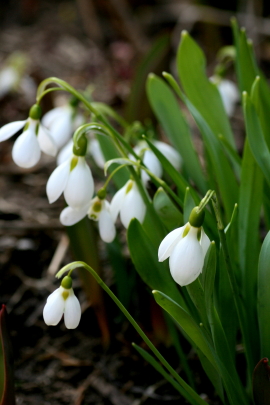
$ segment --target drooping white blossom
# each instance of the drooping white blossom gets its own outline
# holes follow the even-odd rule
[[[70,158],[56,168],[48,179],[46,190],[49,201],[51,203],[55,202],[63,192],[67,204],[71,207],[79,210],[88,204],[92,197],[94,192],[94,183],[91,171],[85,160],[85,156],[80,156],[72,155]]]
[[[51,294],[49,296],[43,311],[43,315],[45,323],[53,326],[57,325],[60,321],[64,314],[64,318],[65,326],[69,329],[75,329],[78,325],[80,321],[81,315],[81,309],[80,304],[71,287],[66,288],[62,285]],[[66,278],[71,278],[67,276]]]
[[[37,164],[41,155],[41,151],[51,156],[55,156],[57,152],[56,146],[48,131],[40,123],[38,119],[29,118],[27,120],[17,121],[4,125],[0,130],[0,142],[8,139],[24,128],[24,130],[20,136],[15,141],[12,152],[12,156],[15,163],[19,166],[25,168],[30,168]]]
[[[176,283],[177,283],[182,287],[191,283],[199,276],[202,271],[205,256],[210,244],[210,241],[208,237],[205,233],[202,227],[197,228],[193,226],[192,227],[189,222],[183,226],[172,231],[164,238],[159,247],[158,254],[159,261],[165,261],[169,256],[169,265],[171,274]]]
[[[71,207],[67,207],[61,212],[60,217],[60,221],[63,225],[68,226],[73,225],[78,222],[82,219],[88,214],[89,218],[93,220],[98,222],[98,227],[101,239],[105,242],[109,243],[113,241],[116,235],[116,231],[113,218],[110,211],[110,203],[106,200],[95,197],[88,204],[83,207],[79,209],[75,209]]]
[[[134,180],[129,180],[114,196],[111,202],[111,208],[110,208],[114,223],[119,213],[121,221],[125,228],[127,228],[132,218],[137,218],[139,222],[143,222],[145,215],[146,211],[146,207],[138,188]]]
[[[162,166],[160,162],[156,156],[149,148],[145,141],[140,141],[134,148],[135,153],[139,156],[143,153],[143,162],[148,169],[156,176],[160,178],[163,172]],[[153,143],[156,148],[167,158],[174,167],[178,170],[180,169],[182,160],[178,152],[171,146],[163,142],[154,140]],[[149,181],[150,177],[145,171],[142,171],[141,175],[143,183],[145,184]],[[134,157],[131,155],[128,156],[134,161]]]
[[[63,148],[67,144],[76,128],[80,126],[83,122],[83,117],[79,114],[74,114],[74,108],[70,105],[65,105],[63,106],[54,108],[45,114],[42,119],[42,123],[50,132],[52,137],[56,144],[58,149]]]
[[[217,76],[214,76],[209,79],[214,83],[215,83],[219,91],[225,110],[228,116],[231,117],[233,114],[236,105],[239,100],[239,92],[237,87],[233,81],[226,79],[221,78]]]

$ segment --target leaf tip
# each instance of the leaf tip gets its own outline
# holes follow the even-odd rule
[[[181,33],[181,37],[184,38],[188,36],[188,32],[185,30],[184,29]]]

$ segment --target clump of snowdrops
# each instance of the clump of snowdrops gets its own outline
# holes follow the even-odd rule
[[[134,344],[139,353],[153,365],[191,405],[202,405],[207,403],[196,390],[193,376],[176,336],[180,331],[194,348],[206,373],[222,403],[232,405],[269,404],[269,369],[266,358],[270,356],[270,234],[267,233],[270,225],[270,118],[270,90],[263,74],[256,64],[251,43],[246,37],[245,30],[240,30],[233,20],[234,52],[229,55],[234,62],[239,91],[234,83],[225,78],[228,53],[222,58],[214,76],[208,79],[205,72],[205,58],[202,51],[187,32],[183,32],[177,54],[177,67],[180,84],[167,72],[161,78],[151,74],[146,83],[148,100],[168,140],[163,142],[151,137],[143,123],[128,123],[109,107],[89,100],[67,83],[57,78],[46,79],[39,86],[35,105],[31,108],[28,119],[4,125],[0,131],[0,140],[4,141],[23,128],[21,135],[16,139],[12,153],[15,163],[22,167],[32,167],[40,160],[41,151],[57,157],[57,166],[48,180],[47,191],[49,202],[53,204],[63,192],[67,205],[60,215],[60,221],[67,226],[75,224],[86,216],[97,222],[100,236],[105,243],[112,243],[117,233],[115,225],[118,215],[126,231],[130,255],[137,271],[152,290],[155,300],[168,314],[174,343],[180,358],[187,382],[173,369],[146,336],[126,309],[93,269],[84,262],[70,263],[58,272],[57,277],[65,275],[59,288],[49,296],[44,309],[44,320],[49,325],[57,325],[63,316],[67,328],[77,328],[81,315],[80,304],[72,289],[72,271],[80,267],[88,271],[111,297],[148,345],[154,356]],[[230,123],[230,116],[241,96],[246,134],[243,151],[238,152]],[[42,117],[40,103],[45,94],[61,89],[71,94],[70,104],[54,109]],[[105,172],[106,179],[101,189],[96,190],[88,160],[89,154]],[[199,158],[186,117],[187,112],[192,116],[199,130],[203,146],[203,156]],[[154,197],[150,198],[147,187],[150,181],[157,187]],[[237,368],[238,356],[245,357],[245,372]],[[118,188],[113,197],[108,192],[108,186],[112,181]]]

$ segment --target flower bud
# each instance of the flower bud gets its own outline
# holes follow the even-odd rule
[[[29,112],[29,117],[35,120],[39,120],[41,118],[42,112],[41,108],[39,104],[34,104],[31,108]]]
[[[198,228],[202,226],[204,221],[205,213],[205,211],[203,210],[199,211],[199,207],[194,207],[191,212],[189,218],[189,222],[191,226]]]

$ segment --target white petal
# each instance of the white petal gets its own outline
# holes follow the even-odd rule
[[[169,263],[171,274],[174,280],[181,286],[187,285],[191,283],[198,277],[201,272],[203,266],[204,260],[202,249],[200,244],[197,239],[197,235],[198,229],[191,227],[189,233],[183,238],[180,241],[175,247],[172,252],[170,256]]]
[[[143,162],[148,169],[155,175],[160,178],[162,175],[162,167],[159,161],[152,151],[148,150],[146,150],[144,154]],[[142,181],[143,181],[145,185],[146,183],[150,178],[147,173],[143,170],[142,171]]]
[[[59,116],[57,120],[52,123],[54,124],[50,126],[50,132],[53,139],[58,149],[62,148],[70,139],[73,133],[73,127],[70,113],[65,111],[62,115]]]
[[[158,252],[158,258],[160,262],[161,262],[168,258],[171,254],[174,248],[182,238],[183,233],[185,228],[187,224],[170,232],[162,241],[159,247]]]
[[[100,236],[103,241],[107,243],[109,243],[113,241],[115,237],[116,233],[114,222],[110,212],[105,209],[103,209],[100,214],[98,223]]]
[[[103,169],[105,164],[105,159],[103,154],[99,143],[97,139],[92,139],[89,143],[88,151],[92,156],[96,164],[99,168]]]
[[[21,121],[17,121],[9,123],[0,128],[0,142],[4,141],[8,139],[15,134],[21,129],[23,128],[27,121],[28,120],[25,120]]]
[[[73,139],[71,139],[60,151],[57,157],[57,165],[59,165],[66,161],[67,160],[72,157],[73,151]]]
[[[44,114],[44,115],[42,118],[42,124],[49,129],[53,124],[55,122],[60,118],[63,113],[63,107],[56,107]]]
[[[9,92],[13,90],[16,86],[19,80],[19,75],[17,71],[12,67],[10,66],[6,66],[8,67],[3,68],[0,73],[0,98],[1,98]]]
[[[73,290],[71,289],[69,297],[66,299],[65,303],[64,316],[64,320],[65,324],[68,329],[75,329],[78,325],[80,321],[81,315],[81,309],[79,301],[75,295],[74,294]]]
[[[62,164],[55,169],[52,173],[48,180],[46,188],[47,195],[50,203],[52,203],[56,201],[60,196],[64,190],[66,186],[70,172],[70,160],[68,160]]]
[[[128,182],[122,188],[118,190],[114,196],[111,201],[110,207],[110,211],[114,222],[115,222],[117,217],[119,213],[124,200],[125,194],[126,189]]]
[[[182,161],[181,157],[177,151],[171,146],[163,142],[158,141],[154,141],[154,144],[159,151],[166,157],[175,168],[175,169],[179,170],[181,166],[181,161]]]
[[[65,302],[62,296],[62,292],[63,288],[61,287],[56,290],[48,297],[47,302],[44,308],[43,313],[44,320],[47,325],[57,325],[61,319],[64,311]]]
[[[67,226],[71,226],[78,222],[86,216],[89,206],[89,204],[80,209],[74,209],[71,207],[67,207],[61,212],[60,217],[60,221],[63,225]]]
[[[35,131],[35,125],[37,124],[32,125],[30,124],[29,128],[20,135],[16,140],[13,146],[12,153],[12,157],[15,163],[19,166],[25,168],[29,168],[35,166],[38,162],[40,158],[41,153],[40,148]]]
[[[40,148],[43,152],[51,156],[56,156],[57,150],[57,149],[56,145],[51,136],[48,130],[41,124],[39,125],[38,136],[38,140]]]
[[[89,167],[85,161],[85,157],[79,157],[78,162],[74,169],[70,172],[66,186],[64,192],[64,196],[67,203],[70,207],[78,209],[83,207],[89,203],[94,193],[94,183],[91,171]]]
[[[121,221],[124,226],[124,227],[128,228],[130,222],[132,218],[137,218],[140,223],[142,223],[143,222],[146,211],[146,207],[145,205],[135,182],[133,180],[133,184],[132,187],[129,191],[128,193],[125,193],[122,205],[120,211],[120,217]]]
[[[222,79],[218,84],[218,89],[220,93],[227,115],[230,116],[232,115],[235,107],[235,105],[239,99],[239,94],[238,90],[236,86],[232,81],[224,79]]]
[[[203,252],[203,254],[204,258],[206,254],[211,242],[210,241],[210,240],[206,234],[205,233],[202,227],[201,232],[201,238],[200,242]]]

